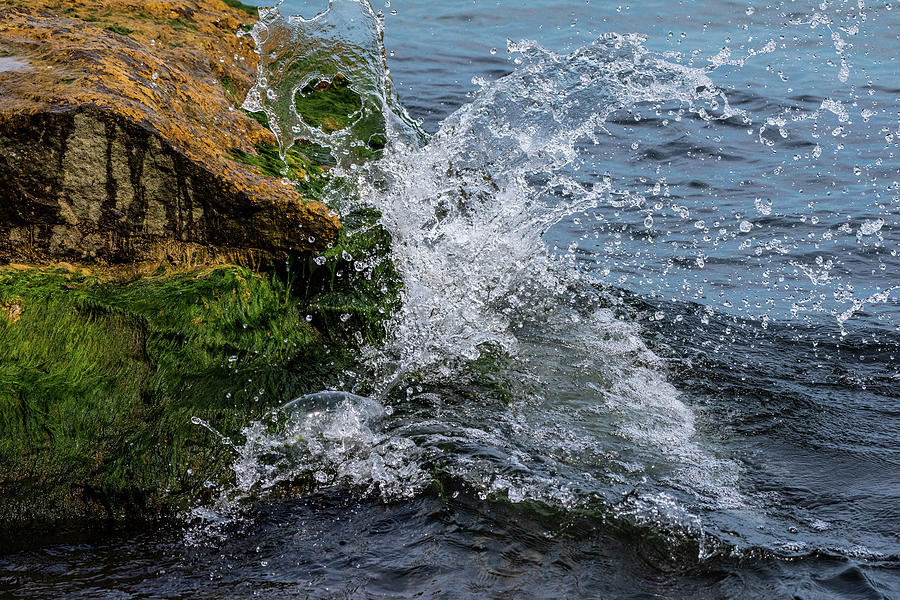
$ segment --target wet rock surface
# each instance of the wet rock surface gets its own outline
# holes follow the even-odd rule
[[[340,224],[322,203],[307,200],[279,178],[265,175],[256,167],[233,159],[235,152],[255,155],[260,147],[275,143],[271,133],[236,107],[256,73],[252,38],[238,35],[253,19],[248,12],[217,1],[37,0],[0,3],[0,190],[0,261],[97,260],[113,263],[176,258],[186,247],[213,255],[233,249],[257,251],[266,256],[323,248],[335,240]]]
[[[257,73],[252,37],[244,36],[257,11],[234,0],[0,0],[0,530],[23,524],[67,520],[171,518],[207,499],[221,482],[233,477],[231,448],[194,421],[198,418],[237,440],[243,426],[290,398],[335,386],[363,343],[378,344],[400,297],[400,280],[389,258],[391,237],[379,224],[380,213],[368,207],[345,207],[341,223],[325,204],[340,205],[333,196],[359,194],[352,185],[331,173],[337,161],[329,149],[302,139],[282,155],[265,116],[238,108]],[[303,117],[348,127],[350,109],[358,104],[340,75],[340,90],[324,84],[308,92],[297,106]],[[368,157],[384,138],[383,118],[378,134],[359,131]]]

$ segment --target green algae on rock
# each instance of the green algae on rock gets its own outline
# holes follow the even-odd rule
[[[382,340],[387,320],[399,301],[400,281],[389,258],[390,237],[377,222],[378,212],[361,208],[347,215],[349,225],[335,246],[319,256],[309,256],[290,261],[281,273],[262,274],[234,266],[181,269],[127,281],[103,273],[72,267],[0,266],[0,521],[53,520],[64,518],[146,518],[169,514],[207,496],[206,482],[228,479],[231,456],[224,444],[190,421],[200,418],[227,436],[239,436],[240,428],[286,400],[331,386],[353,360],[353,348]]]
[[[117,83],[105,61],[63,65],[23,45],[18,26],[44,28],[32,46],[41,47],[49,30],[70,52],[87,39],[101,56],[133,37],[137,45],[158,34],[164,57],[210,51],[194,37],[216,36],[215,26],[229,32],[240,20],[210,23],[210,8],[192,0],[37,0],[37,4],[89,21],[88,25],[29,8],[0,8],[12,20],[0,25],[0,51],[8,45],[24,65],[19,79],[0,72],[0,88],[26,82],[18,94],[0,101],[0,182],[10,191],[0,206],[0,284],[0,523],[73,518],[151,518],[175,513],[211,494],[209,486],[232,476],[230,447],[195,423],[204,422],[237,441],[242,427],[289,399],[338,384],[359,346],[378,343],[399,300],[401,282],[389,258],[390,238],[373,209],[362,207],[355,189],[330,171],[337,162],[329,149],[301,140],[281,156],[264,115],[228,109],[229,127],[193,144],[180,145],[178,135],[207,130],[224,119],[187,116],[188,130],[172,133],[168,113],[150,110],[145,121],[134,117],[150,102]],[[65,74],[62,91],[90,76],[126,107],[122,111],[82,97],[56,103],[21,91],[42,83],[28,80],[29,60]],[[248,88],[245,69],[230,65],[224,74],[207,65],[214,113],[222,99],[232,102]],[[319,115],[347,116],[345,106],[318,104]],[[334,204],[337,198],[350,198],[349,207]],[[342,228],[333,211],[344,208]]]
[[[400,281],[389,258],[390,236],[378,223],[377,210],[361,209],[349,213],[338,244],[321,255],[288,262],[285,273],[262,274],[234,266],[181,269],[127,281],[87,269],[64,266],[40,268],[12,265],[0,270],[0,521],[53,520],[64,518],[145,518],[166,515],[206,498],[207,482],[228,479],[231,455],[223,443],[192,423],[192,418],[209,422],[226,436],[238,436],[242,426],[290,398],[329,387],[353,361],[352,349],[366,343],[376,344],[384,337],[387,320],[399,301]]]
[[[337,73],[329,80],[314,80],[297,92],[294,98],[294,104],[298,115],[307,125],[321,129],[323,133],[329,134],[349,128],[356,139],[363,143],[351,148],[361,161],[378,157],[386,144],[385,130],[386,126],[383,115],[377,110],[363,111],[363,98],[350,87],[350,83],[342,73]]]
[[[209,439],[191,423],[192,416],[208,420],[230,434],[275,402],[321,388],[335,360],[295,299],[278,279],[237,267],[192,270],[122,283],[79,269],[7,267],[0,270],[0,305],[19,307],[0,314],[0,516],[4,520],[157,515],[202,494],[203,481],[223,476],[229,457],[218,441]]]

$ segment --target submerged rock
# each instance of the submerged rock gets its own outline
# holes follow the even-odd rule
[[[233,156],[257,156],[260,147],[275,145],[273,134],[236,107],[256,73],[252,38],[237,36],[251,15],[216,0],[32,0],[0,3],[0,187],[0,261],[67,260],[121,262],[156,260],[202,249],[209,254],[236,249],[257,251],[269,256],[325,247],[336,239],[340,223],[321,202],[305,200],[292,186]]]

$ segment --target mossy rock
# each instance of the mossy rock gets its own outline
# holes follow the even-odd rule
[[[345,358],[325,347],[322,335],[305,320],[307,312],[279,279],[236,267],[196,270],[147,278],[128,283],[110,281],[86,271],[5,267],[0,270],[0,420],[0,519],[7,521],[88,517],[146,517],[169,513],[204,495],[204,482],[226,479],[232,455],[219,440],[191,421],[195,416],[213,424],[226,435],[231,435],[272,406],[325,386]]]
[[[295,294],[305,298],[314,324],[320,330],[327,333],[329,340],[338,347],[365,343],[375,345],[381,342],[386,333],[386,326],[391,316],[399,307],[402,288],[402,279],[390,258],[391,236],[379,221],[381,214],[373,208],[362,206],[342,216],[345,227],[341,230],[338,241],[334,246],[300,263],[294,286]]]
[[[198,424],[201,420],[239,444],[241,429],[284,401],[337,384],[354,365],[357,346],[380,343],[392,312],[398,308],[402,283],[390,259],[390,235],[380,224],[378,211],[361,205],[355,188],[331,172],[337,161],[327,148],[303,141],[290,147],[282,158],[271,134],[217,144],[229,165],[250,176],[289,178],[294,188],[278,186],[320,208],[322,221],[337,223],[334,212],[342,208],[341,227],[328,236],[305,222],[298,237],[293,229],[287,261],[269,257],[253,271],[238,266],[170,267],[196,263],[170,260],[153,275],[131,280],[105,268],[0,266],[0,523],[75,518],[148,518],[176,513],[194,502],[203,502],[219,482],[230,480],[233,450],[218,437]],[[347,128],[355,140],[350,151],[354,160],[375,157],[384,145],[385,123],[380,113],[370,110],[340,75],[323,84],[316,84],[297,98],[304,120],[326,132]],[[231,99],[241,96],[240,80],[231,73],[217,73],[222,89]],[[225,2],[251,15],[255,9],[236,2]],[[247,113],[268,129],[264,113]],[[191,244],[190,251],[210,246],[206,239]],[[197,193],[197,199],[220,197],[215,193]],[[180,36],[187,25],[171,23]],[[137,28],[139,16],[124,24]],[[223,222],[245,226],[241,218]]]
[[[379,157],[386,144],[386,125],[383,114],[376,107],[364,104],[364,99],[352,88],[351,82],[338,72],[330,79],[317,79],[312,81],[296,93],[294,100],[295,107],[303,122],[328,134],[350,128],[355,140],[360,141],[353,151],[361,161]]]
[[[71,267],[0,267],[0,522],[81,518],[151,518],[175,513],[207,497],[209,483],[228,481],[233,454],[217,437],[191,421],[198,417],[239,443],[241,428],[284,401],[334,385],[352,363],[356,347],[381,342],[389,317],[399,304],[401,281],[389,258],[390,236],[378,222],[379,213],[367,207],[350,211],[338,242],[320,255],[308,254],[270,267],[268,275],[232,265],[165,272],[131,281],[112,279],[108,274]]]

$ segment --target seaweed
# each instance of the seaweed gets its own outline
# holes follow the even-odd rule
[[[136,31],[126,27],[115,25],[109,25],[105,27],[105,30],[122,35],[128,36]]]
[[[101,509],[103,516],[114,518],[163,514],[203,496],[205,480],[226,477],[229,455],[220,443],[190,421],[195,417],[212,422],[227,435],[237,435],[240,428],[275,403],[322,388],[349,358],[338,349],[327,349],[322,333],[305,319],[306,311],[277,276],[255,273],[239,267],[191,270],[125,282],[105,280],[99,275],[56,268],[22,269],[0,269],[0,306],[17,306],[14,320],[7,309],[0,312],[0,518],[74,518]]]
[[[258,10],[256,6],[248,5],[243,3],[238,0],[222,0],[227,6],[243,11],[252,16],[256,17],[258,14]]]

